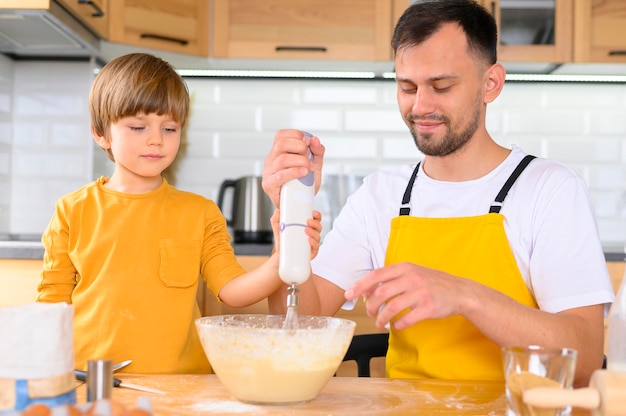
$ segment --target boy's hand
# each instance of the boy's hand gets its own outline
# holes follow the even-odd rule
[[[322,227],[321,220],[322,216],[320,212],[314,209],[313,214],[313,218],[307,219],[307,226],[305,229],[305,234],[309,237],[308,240],[311,247],[311,258],[314,258],[318,253],[321,240],[321,235]],[[279,253],[280,233],[280,209],[275,209],[270,221],[274,236],[274,250]]]

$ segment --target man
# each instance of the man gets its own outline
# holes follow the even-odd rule
[[[486,106],[499,96],[505,80],[505,69],[496,61],[497,29],[491,14],[471,0],[443,0],[414,3],[400,18],[393,37],[398,106],[419,150],[426,156],[419,164],[371,174],[348,201],[313,261],[313,276],[300,287],[300,313],[332,315],[347,301],[346,307],[362,296],[369,316],[375,317],[377,326],[391,325],[390,342],[387,358],[387,376],[405,378],[503,379],[500,347],[533,344],[548,347],[570,347],[579,351],[575,385],[586,386],[593,371],[601,367],[603,355],[603,317],[614,298],[590,201],[584,182],[563,164],[529,156],[517,147],[507,149],[493,141],[485,127]],[[313,169],[319,182],[324,149],[318,139],[308,140],[295,130],[278,131],[264,171],[264,188],[277,206],[280,185]],[[286,294],[283,290],[269,297],[272,312],[284,310]],[[312,165],[306,159],[306,144],[315,156]]]

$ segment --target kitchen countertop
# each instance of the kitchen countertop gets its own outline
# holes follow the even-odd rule
[[[247,404],[239,401],[226,389],[215,375],[119,375],[123,381],[164,391],[166,394],[150,394],[120,387],[113,389],[112,398],[130,408],[134,407],[140,397],[149,398],[155,415],[164,416],[175,415],[179,416],[207,414],[233,415],[237,414],[258,415],[305,415],[309,416],[344,415],[424,415],[505,415],[507,406],[503,382],[493,381],[403,380],[398,379],[357,377],[332,377],[317,397],[305,403],[279,406]],[[84,403],[86,393],[84,384],[77,389],[77,403]],[[573,409],[572,415],[590,415],[588,410]]]
[[[43,254],[44,250],[40,241],[12,240],[0,240],[0,258],[39,259],[43,258]],[[234,244],[235,255],[260,255],[265,256],[270,255],[272,248],[272,244]],[[603,246],[605,257],[607,261],[624,261],[625,257],[624,248],[615,242],[614,244],[607,244]]]
[[[43,258],[44,249],[40,241],[34,240],[29,241],[25,240],[0,240],[0,258],[31,259],[39,259]],[[260,255],[267,256],[271,254],[272,244],[235,244],[234,249],[236,255]]]

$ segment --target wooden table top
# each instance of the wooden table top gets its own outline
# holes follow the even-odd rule
[[[115,376],[127,382],[165,391],[164,395],[142,392],[121,387],[113,389],[113,399],[133,408],[140,396],[149,397],[156,415],[168,416],[203,415],[340,415],[456,415],[491,415],[506,415],[506,401],[503,383],[499,382],[422,380],[406,380],[379,378],[333,377],[315,399],[303,404],[278,406],[246,404],[237,400],[226,389],[215,375],[133,375],[119,374]],[[84,403],[86,394],[84,385],[77,390],[78,403]],[[588,415],[588,412],[573,412],[577,415]]]

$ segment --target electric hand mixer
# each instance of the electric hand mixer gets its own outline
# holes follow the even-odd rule
[[[313,171],[302,178],[292,180],[283,185],[280,196],[280,220],[279,275],[282,281],[291,286],[287,298],[287,312],[283,329],[296,330],[298,321],[297,316],[298,297],[296,285],[302,283],[308,279],[311,273],[310,263],[311,255],[311,248],[305,230],[307,226],[307,220],[312,217],[315,188]],[[304,132],[307,137],[313,137],[310,133]],[[309,157],[312,161],[313,155],[309,150]]]

